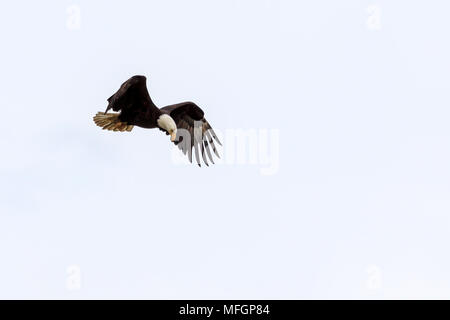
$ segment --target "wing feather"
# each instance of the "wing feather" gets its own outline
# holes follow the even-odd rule
[[[204,163],[209,166],[208,159],[209,157],[210,163],[214,163],[210,148],[219,159],[220,157],[214,142],[215,141],[220,145],[222,145],[216,134],[208,122],[204,117],[204,112],[195,104],[191,102],[186,102],[164,107],[160,109],[163,113],[169,114],[174,120],[177,126],[177,138],[175,143],[184,154],[188,153],[189,160],[192,164],[192,154],[194,151],[196,161],[199,166],[201,166],[200,155]]]
[[[217,151],[216,147],[209,131],[209,130],[205,132],[206,136],[209,140],[209,143],[211,146],[215,155],[219,158],[220,158],[220,156]]]
[[[149,118],[153,118],[157,119],[161,112],[154,104],[151,99],[147,89],[146,80],[146,76],[133,76],[121,85],[118,91],[107,100],[109,104],[106,109],[105,114],[111,109],[116,112],[120,111],[119,117],[121,121],[129,124],[140,125],[144,123],[141,123]]]
[[[204,138],[203,144],[204,144],[206,151],[207,154],[209,159],[212,163],[213,165],[214,163],[213,159],[212,157],[210,149],[209,151],[209,146],[206,138]]]

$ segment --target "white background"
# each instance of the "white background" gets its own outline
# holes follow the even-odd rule
[[[449,95],[450,58],[448,1],[332,1],[256,0],[240,1],[13,1],[0,5],[0,56],[1,120],[0,151],[0,298],[256,298],[450,298],[449,219],[450,208]],[[279,171],[272,175],[261,175],[259,164],[221,164],[207,168],[173,164],[170,139],[157,130],[134,129],[132,133],[104,132],[94,125],[92,115],[106,108],[106,99],[132,74],[147,75],[150,94],[158,106],[190,100],[200,105],[216,129],[274,129],[279,131]]]

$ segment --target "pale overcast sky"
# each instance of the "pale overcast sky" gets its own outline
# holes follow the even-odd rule
[[[0,137],[0,298],[175,298],[179,299],[250,298],[296,299],[307,298],[450,298],[450,259],[447,253],[450,240],[450,107],[450,85],[449,2],[443,1],[280,0],[218,1],[205,0],[183,1],[29,1],[7,2],[0,12],[2,133]],[[180,163],[168,137],[157,130],[134,129],[131,133],[104,132],[91,121],[94,114],[105,109],[107,98],[135,73],[147,76],[149,92],[158,107],[188,100],[196,102],[223,138],[222,163],[206,168]],[[257,156],[236,161],[226,156],[239,150],[231,135],[257,133],[257,141],[243,147]]]

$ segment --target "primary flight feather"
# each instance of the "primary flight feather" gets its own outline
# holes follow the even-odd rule
[[[171,141],[188,157],[190,162],[192,162],[192,149],[194,149],[196,162],[201,167],[200,153],[205,164],[208,165],[207,159],[214,163],[211,151],[219,158],[219,155],[215,143],[221,144],[216,134],[208,122],[204,117],[204,111],[193,102],[185,102],[167,106],[159,109],[152,101],[147,89],[145,76],[134,76],[122,84],[118,91],[107,100],[109,104],[105,112],[98,112],[94,117],[94,122],[100,127],[107,130],[118,131],[132,131],[133,127],[136,126],[149,129],[154,128],[158,128],[171,137]],[[110,109],[120,113],[107,113]]]

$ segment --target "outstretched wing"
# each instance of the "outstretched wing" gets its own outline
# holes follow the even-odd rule
[[[186,102],[164,107],[160,109],[163,113],[169,114],[174,120],[177,126],[177,137],[175,143],[184,154],[188,154],[189,161],[192,163],[192,150],[194,147],[196,160],[198,165],[201,166],[199,152],[199,148],[204,162],[208,167],[207,155],[210,161],[214,164],[213,157],[211,153],[211,149],[218,158],[220,157],[216,147],[215,142],[221,145],[221,143],[210,125],[204,117],[204,112],[194,102]]]
[[[121,111],[120,117],[122,121],[133,119],[138,119],[149,112],[153,112],[158,109],[152,102],[147,89],[145,76],[133,76],[121,85],[118,91],[107,100],[109,103],[105,113],[111,109],[114,111]]]

